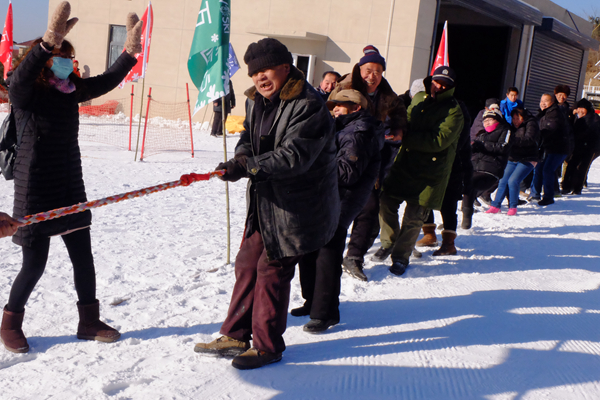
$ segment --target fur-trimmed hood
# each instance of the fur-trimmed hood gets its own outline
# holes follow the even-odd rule
[[[303,72],[296,68],[295,66],[291,65],[290,72],[289,76],[287,81],[281,90],[279,96],[281,100],[287,101],[292,100],[296,98],[301,94],[305,84],[306,84],[306,80]],[[257,90],[255,86],[251,86],[253,87],[248,88],[244,93],[247,97],[254,101]]]

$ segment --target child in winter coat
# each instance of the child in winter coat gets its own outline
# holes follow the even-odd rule
[[[299,264],[302,292],[306,304],[291,311],[293,316],[310,315],[311,319],[304,327],[304,331],[311,333],[323,332],[340,321],[339,303],[342,269],[342,261],[348,228],[364,206],[378,177],[381,159],[380,153],[384,140],[384,131],[382,123],[374,118],[367,110],[367,100],[360,92],[352,89],[345,89],[332,95],[326,105],[335,115],[338,176],[338,184],[341,203],[341,211],[337,230],[330,242],[317,251],[305,255]]]

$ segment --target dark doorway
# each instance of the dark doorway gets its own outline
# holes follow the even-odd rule
[[[483,109],[486,99],[496,97],[502,100],[505,96],[505,90],[502,86],[505,73],[510,27],[462,25],[448,23],[448,50],[450,66],[457,72],[457,87],[455,93],[456,98],[462,100],[466,104],[472,119]],[[434,50],[436,52],[439,45],[443,29],[443,24],[438,24],[436,43]]]

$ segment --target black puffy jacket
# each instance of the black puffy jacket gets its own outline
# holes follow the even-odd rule
[[[383,124],[370,115],[367,111],[360,110],[354,113],[336,117],[336,143],[338,150],[336,158],[338,169],[338,181],[341,203],[341,213],[338,226],[347,228],[360,212],[364,206],[378,177],[381,161],[381,151],[384,141],[384,131]]]
[[[540,133],[537,120],[529,112],[519,128],[512,127],[513,134],[511,141],[511,149],[509,155],[509,160],[515,162],[524,162],[539,161]]]
[[[503,119],[492,132],[482,131],[476,138],[472,145],[472,162],[474,171],[479,172],[486,172],[501,180],[508,160],[508,156],[510,149],[510,126]]]
[[[47,52],[38,44],[27,55],[8,79],[9,95],[17,120],[23,118],[25,109],[33,113],[26,126],[14,166],[14,181],[15,191],[13,215],[16,219],[31,214],[68,206],[87,201],[82,173],[80,150],[78,142],[79,114],[78,103],[101,96],[116,87],[136,63],[136,59],[124,52],[105,73],[96,77],[82,79],[71,73],[69,79],[75,84],[76,90],[71,93],[64,93],[52,87],[44,85],[36,81],[52,54]],[[87,211],[19,228],[12,241],[23,246],[31,246],[35,238],[52,236],[89,226],[91,222],[91,211]]]
[[[569,140],[569,129],[566,117],[564,113],[555,102],[549,107],[542,111],[540,110],[537,116],[541,138],[541,146],[543,151],[548,154],[568,154],[571,147]]]
[[[600,144],[600,117],[592,111],[589,111],[583,118],[579,118],[575,121],[574,128],[574,138],[575,144],[574,153],[585,153],[598,151]]]

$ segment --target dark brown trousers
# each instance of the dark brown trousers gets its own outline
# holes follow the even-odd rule
[[[260,232],[256,232],[249,237],[245,239],[235,261],[235,270],[236,278],[227,317],[221,328],[220,333],[238,340],[253,340],[253,347],[266,352],[278,353],[285,351],[285,344],[282,336],[286,329],[290,290],[290,283],[294,275],[296,265],[303,256],[288,257],[277,260],[268,260]]]

